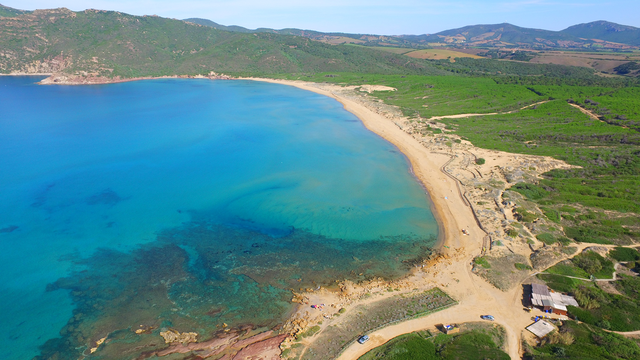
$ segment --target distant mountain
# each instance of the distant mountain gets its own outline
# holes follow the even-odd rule
[[[494,47],[540,49],[563,48],[596,48],[627,49],[632,46],[618,44],[607,40],[599,41],[579,37],[570,33],[520,27],[506,23],[501,24],[465,26],[461,28],[443,31],[432,35],[405,35],[401,37],[415,43],[421,43],[425,44],[432,43],[446,44],[452,46],[477,47]]]
[[[256,30],[252,30],[239,26],[234,25],[230,26],[221,25],[217,23],[207,19],[195,18],[191,18],[183,20],[185,21],[193,23],[214,28],[215,29],[234,32],[239,32],[243,33],[256,32]]]
[[[226,31],[246,33],[272,33],[286,35],[300,36],[335,45],[348,43],[372,46],[381,45],[388,45],[404,47],[425,47],[421,45],[414,44],[400,37],[392,36],[365,34],[335,33],[326,33],[317,31],[292,28],[287,28],[278,30],[269,28],[248,29],[240,26],[227,26],[219,24],[210,20],[198,18],[191,18],[183,20],[185,21]]]
[[[0,4],[0,17],[11,17],[24,14],[30,13],[30,11],[16,9],[4,6],[5,5]]]
[[[207,19],[191,18],[186,21],[226,31],[249,33],[265,32],[306,37],[315,40],[332,44],[349,43],[372,46],[395,46],[411,48],[423,48],[438,44],[456,47],[521,48],[526,49],[615,49],[624,50],[640,45],[639,29],[611,23],[599,22],[607,25],[598,26],[599,33],[595,34],[594,27],[589,27],[594,34],[586,36],[587,31],[572,31],[573,28],[580,27],[587,24],[577,25],[562,31],[554,31],[519,27],[508,23],[487,25],[474,25],[443,31],[435,34],[390,36],[365,34],[333,33],[325,33],[311,30],[291,29],[276,30],[267,28],[260,28],[253,30],[238,26],[224,26]],[[598,37],[600,33],[604,34]]]
[[[561,31],[563,33],[582,38],[603,40],[613,42],[640,46],[640,28],[622,25],[605,21],[596,21],[593,22],[575,25]]]

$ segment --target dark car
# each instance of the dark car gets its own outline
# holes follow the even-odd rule
[[[493,321],[495,320],[493,316],[491,315],[481,315],[481,318],[485,320]]]

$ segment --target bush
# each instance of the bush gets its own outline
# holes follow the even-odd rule
[[[546,217],[551,221],[557,223],[559,223],[561,219],[561,216],[559,212],[553,209],[547,208],[541,208],[541,209]]]
[[[537,185],[525,183],[518,183],[510,188],[510,190],[515,191],[523,195],[529,199],[534,200],[538,200],[549,196],[550,192],[546,190],[542,187]]]
[[[614,259],[618,261],[635,261],[640,260],[640,254],[637,250],[632,248],[617,247],[609,252],[609,256]]]
[[[477,165],[482,165],[486,163],[484,162],[486,162],[484,158],[477,158],[475,161]]]
[[[476,257],[474,260],[475,264],[482,266],[482,267],[487,269],[491,268],[491,266],[485,257]]]
[[[557,240],[555,236],[553,234],[549,233],[543,233],[535,236],[540,241],[548,245],[551,245],[557,242]]]
[[[602,270],[602,265],[598,260],[591,257],[577,255],[573,260],[574,264],[584,270],[589,274],[594,274]]]
[[[410,360],[415,359],[430,360],[440,359],[436,354],[436,348],[432,341],[425,339],[418,334],[414,333],[399,336],[393,339],[381,346],[373,349],[358,359],[367,360],[380,359],[382,358],[392,360]]]
[[[612,262],[604,258],[600,255],[592,251],[591,251],[577,255],[571,260],[575,265],[581,268],[586,272],[591,275],[593,275],[598,278],[612,278],[613,274],[615,270]]]
[[[532,222],[539,218],[536,214],[529,212],[522,208],[517,208],[516,211],[516,218],[518,221],[531,223]]]

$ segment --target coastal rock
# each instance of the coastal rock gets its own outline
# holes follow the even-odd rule
[[[233,357],[233,360],[279,360],[281,352],[280,345],[288,335],[280,335],[278,336],[257,342],[256,342],[244,348]]]
[[[184,344],[197,342],[197,333],[193,332],[187,332],[181,333],[177,331],[173,330],[168,330],[163,332],[160,332],[160,334],[164,339],[166,343],[174,343],[178,342]]]

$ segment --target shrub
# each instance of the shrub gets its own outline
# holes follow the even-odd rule
[[[551,221],[557,223],[559,223],[561,219],[561,216],[559,212],[553,209],[547,208],[541,208],[541,209],[546,217]]]
[[[535,221],[538,217],[535,213],[531,213],[522,208],[517,208],[516,211],[516,217],[518,221],[527,222],[531,223],[531,222]]]
[[[510,188],[510,190],[515,191],[523,195],[529,199],[534,200],[538,200],[549,196],[550,192],[546,190],[542,187],[537,185],[525,183],[518,183]]]
[[[474,260],[475,264],[482,266],[483,268],[487,268],[487,269],[491,268],[491,266],[485,257],[476,257]]]
[[[536,235],[536,238],[540,241],[548,245],[550,245],[556,243],[557,241],[556,237],[552,234],[548,233],[544,233]]]
[[[602,268],[602,264],[596,259],[589,257],[577,255],[573,260],[574,264],[584,270],[589,274],[593,274],[599,272]]]
[[[640,254],[637,250],[632,248],[617,247],[609,252],[609,256],[614,259],[618,261],[635,261],[640,260]]]
[[[604,258],[600,255],[592,251],[580,254],[573,258],[572,261],[575,265],[581,268],[586,272],[599,278],[611,278],[614,271],[613,263],[611,261]]]
[[[600,307],[607,299],[604,293],[600,290],[595,288],[591,288],[581,285],[574,291],[574,295],[577,301],[581,307],[588,310],[591,309],[596,309]]]
[[[486,162],[484,158],[477,158],[475,161],[477,165],[482,165],[486,163],[484,162]]]

